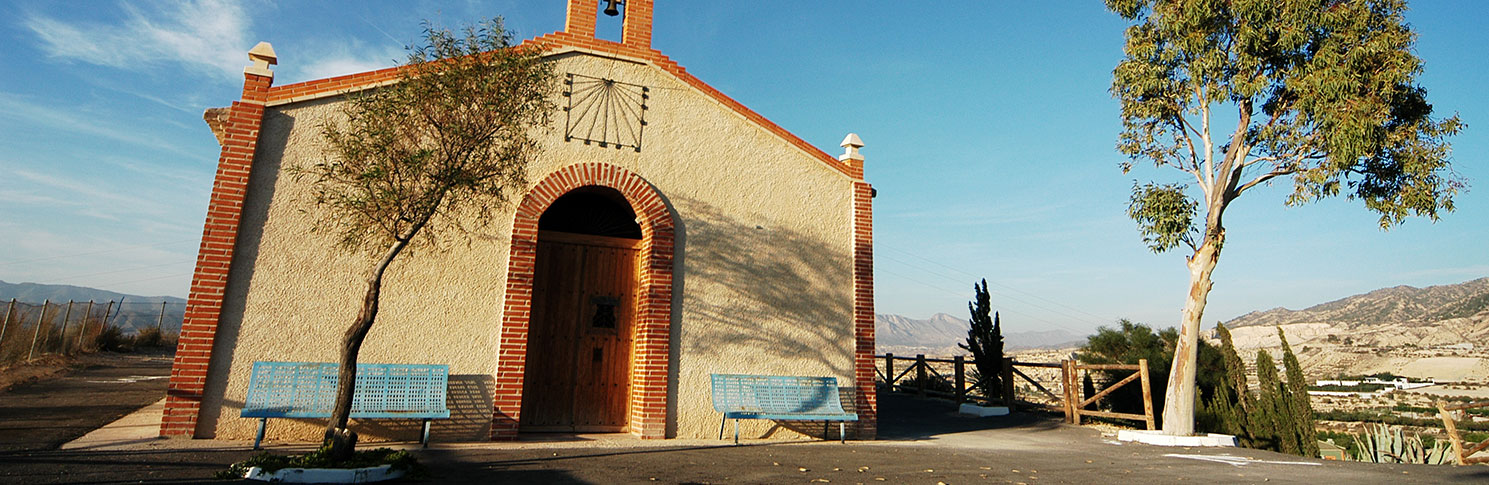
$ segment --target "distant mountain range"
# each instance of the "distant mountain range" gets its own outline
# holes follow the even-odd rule
[[[942,313],[938,313],[927,319],[912,319],[901,315],[876,314],[876,327],[877,353],[890,352],[901,354],[923,353],[928,355],[941,356],[967,353],[958,348],[957,344],[965,342],[970,324],[968,319]],[[1056,329],[1047,331],[1013,332],[1004,331],[1005,350],[1076,347],[1085,344],[1085,337],[1065,330]]]
[[[110,319],[110,323],[121,328],[127,335],[149,327],[154,327],[159,321],[163,331],[178,334],[184,314],[186,299],[167,296],[140,296],[78,286],[29,283],[8,283],[0,280],[0,313],[12,299],[17,300],[17,311],[34,314],[34,309],[49,300],[51,304],[65,306],[69,300],[74,301],[73,320],[81,320],[89,299],[94,302],[93,316],[101,318],[111,300],[115,303]],[[163,320],[161,314],[163,301],[166,305]]]
[[[1317,305],[1301,310],[1290,310],[1282,307],[1248,313],[1224,323],[1229,328],[1252,326],[1272,326],[1305,323],[1327,323],[1348,328],[1366,327],[1386,324],[1419,325],[1460,318],[1474,317],[1489,310],[1489,278],[1481,278],[1463,283],[1419,288],[1404,286],[1385,288]]]
[[[1260,350],[1276,354],[1280,346],[1278,330],[1283,331],[1302,362],[1305,372],[1312,376],[1357,375],[1388,372],[1398,375],[1453,381],[1489,379],[1489,277],[1462,283],[1424,287],[1395,286],[1348,297],[1298,310],[1279,308],[1249,313],[1225,323],[1244,359]]]

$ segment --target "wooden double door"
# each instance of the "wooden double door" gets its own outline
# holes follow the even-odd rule
[[[523,432],[616,432],[627,431],[631,385],[632,351],[637,294],[639,240],[543,231],[538,241],[520,423]]]

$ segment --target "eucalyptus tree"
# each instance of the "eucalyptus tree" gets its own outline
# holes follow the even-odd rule
[[[315,228],[336,232],[342,250],[369,254],[372,264],[365,278],[366,288],[360,311],[343,335],[337,396],[323,445],[334,460],[351,456],[357,436],[347,428],[354,391],[357,355],[377,316],[382,283],[387,269],[406,249],[429,246],[453,232],[475,228],[489,220],[493,211],[510,205],[512,190],[526,186],[526,168],[540,150],[533,131],[549,126],[555,75],[541,48],[514,45],[499,18],[469,27],[457,34],[425,23],[425,44],[412,49],[397,83],[350,95],[340,111],[344,119],[323,124],[324,161],[294,171],[313,180],[314,200],[320,210]]]
[[[1186,435],[1193,433],[1197,340],[1214,270],[1225,242],[1224,214],[1232,202],[1252,189],[1275,180],[1291,180],[1292,191],[1284,203],[1297,205],[1343,194],[1377,213],[1383,230],[1416,215],[1434,220],[1453,209],[1453,195],[1465,186],[1450,167],[1450,137],[1464,128],[1457,116],[1436,119],[1417,78],[1423,67],[1413,50],[1416,35],[1404,20],[1404,0],[1106,0],[1107,7],[1128,21],[1124,57],[1114,70],[1112,93],[1120,100],[1123,128],[1116,148],[1130,159],[1121,166],[1125,174],[1141,163],[1178,170],[1182,183],[1135,183],[1128,210],[1149,248],[1157,253],[1187,247],[1190,284],[1181,318],[1181,336],[1170,373],[1162,428],[1167,434]]]

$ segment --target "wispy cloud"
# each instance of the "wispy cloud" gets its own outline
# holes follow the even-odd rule
[[[129,144],[168,151],[191,157],[199,157],[201,153],[185,149],[157,138],[141,134],[142,130],[136,130],[99,123],[92,117],[78,116],[76,110],[69,110],[38,104],[16,95],[0,92],[0,118],[11,118],[29,124],[40,124],[65,131],[91,135]]]
[[[354,41],[350,43],[340,42],[329,42],[317,43],[323,48],[314,53],[315,57],[295,68],[286,78],[286,82],[296,82],[370,71],[393,66],[401,63],[406,54],[402,48],[388,45],[370,46],[362,42]]]
[[[238,79],[246,62],[245,53],[251,45],[248,39],[250,20],[237,0],[200,0],[180,3],[171,2],[154,4],[144,9],[124,4],[126,19],[120,23],[80,22],[75,23],[44,16],[30,16],[22,21],[23,25],[34,34],[46,52],[53,57],[124,69],[137,70],[163,63],[179,64],[188,70],[215,77]]]

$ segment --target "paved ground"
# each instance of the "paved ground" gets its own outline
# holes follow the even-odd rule
[[[1489,483],[1489,466],[1464,467],[1397,465],[1328,462],[1244,449],[1183,449],[1114,442],[1096,429],[1065,426],[1052,419],[1028,415],[978,419],[955,416],[949,403],[883,395],[881,440],[870,442],[754,442],[738,447],[711,440],[642,441],[616,436],[540,436],[518,443],[439,444],[416,453],[432,472],[422,483],[886,483],[934,484],[995,483],[1308,483]],[[148,433],[124,440],[117,433],[130,425],[110,426],[116,434],[101,432],[68,445],[75,449],[37,446],[55,441],[30,440],[25,450],[0,452],[0,483],[198,483],[230,463],[252,455],[246,442],[150,439]],[[19,426],[8,415],[12,394],[0,394],[0,408],[5,426],[32,428],[48,426]],[[48,386],[58,402],[73,402],[65,395],[88,386]],[[280,452],[303,451],[308,447],[277,447]],[[59,413],[73,406],[47,404]],[[81,375],[83,381],[107,381]],[[83,402],[84,412],[97,404]]]

